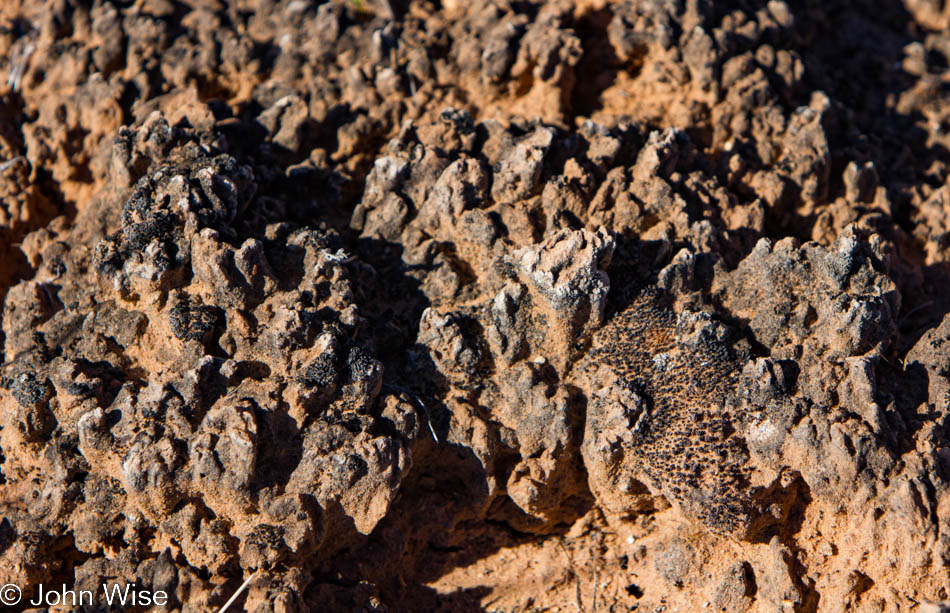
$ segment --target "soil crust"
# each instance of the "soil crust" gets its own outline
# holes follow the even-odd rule
[[[471,0],[134,0],[8,0],[0,8],[0,583],[20,585],[29,599],[40,584],[95,590],[107,583],[130,583],[169,594],[169,611],[216,611],[252,576],[232,609],[256,612],[942,611],[950,585],[950,131],[950,3],[937,0],[712,2],[701,0]],[[53,610],[104,611],[99,603]]]

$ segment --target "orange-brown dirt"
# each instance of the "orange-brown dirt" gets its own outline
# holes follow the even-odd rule
[[[95,590],[104,583],[130,583],[169,594],[168,611],[217,611],[253,576],[231,609],[256,612],[946,611],[950,579],[950,3],[938,0],[712,2],[705,0],[467,1],[457,0],[8,0],[0,4],[0,204],[0,584],[15,583],[32,599],[40,585]],[[96,604],[50,610],[141,610]]]

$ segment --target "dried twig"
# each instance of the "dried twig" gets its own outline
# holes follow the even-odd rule
[[[14,165],[19,162],[26,162],[26,158],[22,156],[17,156],[7,161],[0,163],[0,173],[6,170]]]
[[[433,439],[439,445],[440,441],[432,425],[431,418],[424,404],[411,392],[397,385],[389,383],[384,383],[382,387],[388,388],[399,393],[405,394],[410,400],[423,414],[426,420],[426,423]]]
[[[224,613],[234,602],[239,596],[247,587],[260,571],[260,569],[254,571],[242,584],[234,594],[222,607],[217,613]]]
[[[900,326],[909,318],[915,314],[933,305],[934,301],[930,300],[923,303],[912,309],[900,317],[898,324]]]
[[[7,86],[14,92],[18,91],[21,78],[26,71],[29,59],[36,47],[34,42],[31,38],[21,49],[11,54],[11,67],[7,81]]]
[[[558,546],[562,551],[568,561],[570,571],[575,581],[575,592],[576,606],[579,613],[585,613],[581,592],[580,578],[575,567],[573,557],[567,550],[563,543],[563,537],[559,537],[556,542]]]
[[[596,613],[597,609],[597,604],[598,578],[598,568],[595,562],[593,569],[593,584],[592,607],[592,611]]]

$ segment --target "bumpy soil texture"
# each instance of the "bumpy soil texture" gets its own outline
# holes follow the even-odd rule
[[[101,584],[131,582],[170,594],[169,611],[216,611],[257,571],[232,609],[257,612],[936,611],[950,595],[950,4],[937,0],[616,1],[308,0],[3,0],[0,17],[0,290],[3,298],[0,409],[0,583],[96,590]]]

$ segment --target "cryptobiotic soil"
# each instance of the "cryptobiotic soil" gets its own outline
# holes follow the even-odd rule
[[[709,2],[702,0],[583,1],[354,1],[7,0],[0,9],[0,289],[3,298],[0,421],[0,584],[96,590],[104,583],[130,583],[169,595],[168,611],[216,611],[256,572],[230,611],[550,611],[936,611],[950,593],[950,4],[936,0]]]

